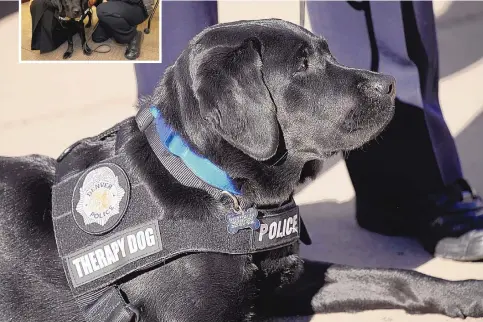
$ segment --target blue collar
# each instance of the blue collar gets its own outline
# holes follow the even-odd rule
[[[240,193],[235,187],[231,179],[227,173],[207,159],[193,152],[180,136],[166,123],[159,112],[155,107],[151,107],[150,111],[154,119],[156,125],[156,129],[161,141],[168,151],[179,157],[190,170],[199,178],[210,185],[224,191],[227,191],[233,194],[239,195]]]

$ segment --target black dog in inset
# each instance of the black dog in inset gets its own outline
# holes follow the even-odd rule
[[[68,47],[62,58],[67,59],[71,57],[74,51],[73,42],[73,36],[78,33],[80,37],[84,55],[91,55],[93,50],[88,46],[86,37],[85,28],[90,28],[92,23],[92,12],[89,7],[87,0],[62,0],[61,2],[65,16],[59,16],[59,21],[62,27],[69,30],[68,41]],[[84,26],[84,21],[87,16],[89,22]]]
[[[355,149],[372,139],[388,124],[394,114],[395,86],[393,77],[341,65],[331,54],[325,40],[296,25],[278,20],[236,22],[212,26],[196,36],[173,65],[167,69],[154,94],[139,103],[142,108],[154,107],[194,151],[215,163],[230,176],[244,199],[261,207],[278,207],[291,198],[295,187],[305,180],[316,176],[324,159],[335,152]],[[142,321],[236,321],[240,322],[259,321],[272,316],[310,315],[315,313],[342,312],[382,309],[402,309],[415,314],[433,313],[456,317],[483,317],[483,280],[449,281],[406,270],[357,268],[304,260],[299,257],[297,244],[254,254],[234,255],[200,252],[183,254],[148,271],[141,271],[122,280],[119,288],[131,304],[139,308]],[[125,171],[133,175],[145,193],[135,198],[150,198],[157,206],[153,208],[171,221],[206,223],[225,216],[229,208],[202,188],[183,185],[162,164],[131,117],[101,136],[82,140],[59,163],[46,156],[0,157],[0,321],[44,322],[84,321],[70,291],[57,250],[52,221],[52,185],[116,155],[122,156]],[[282,146],[288,151],[281,162],[271,162]],[[210,238],[210,230],[203,235],[194,238]]]

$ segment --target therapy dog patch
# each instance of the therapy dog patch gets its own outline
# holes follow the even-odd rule
[[[129,202],[130,188],[128,179],[124,171],[117,165],[110,163],[104,163],[91,168],[82,175],[75,186],[72,204],[72,211],[75,221],[81,230],[93,235],[99,235],[104,234],[114,229],[121,220],[127,208]]]
[[[113,272],[122,267],[130,263],[158,252],[162,250],[161,238],[157,220],[142,225],[122,231],[93,245],[82,249],[66,257],[67,265],[73,286],[76,287],[92,281]]]

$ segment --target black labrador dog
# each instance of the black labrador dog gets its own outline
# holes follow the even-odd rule
[[[91,55],[93,50],[88,46],[87,41],[85,28],[90,28],[92,24],[92,12],[89,8],[87,0],[61,0],[60,3],[62,8],[61,13],[58,18],[62,27],[68,30],[68,47],[62,58],[67,59],[72,57],[74,51],[73,40],[74,35],[79,34],[84,55]],[[85,18],[88,18],[88,23],[84,25]]]
[[[208,28],[193,39],[160,81],[154,94],[138,103],[141,108],[153,106],[192,149],[226,171],[241,192],[241,198],[257,205],[260,209],[280,206],[290,199],[295,187],[305,180],[316,176],[324,159],[336,152],[358,148],[382,131],[394,114],[395,82],[393,77],[341,65],[331,54],[325,40],[296,25],[280,20],[260,20],[221,24]],[[402,309],[414,314],[436,313],[454,317],[483,317],[483,280],[448,281],[407,270],[357,268],[304,260],[299,257],[297,242],[288,246],[252,254],[231,255],[201,251],[182,255],[124,279],[119,287],[126,298],[139,309],[140,321],[258,321],[275,316],[290,316],[332,312],[351,312],[380,309]],[[131,117],[99,137],[83,139],[72,147],[59,165],[55,159],[37,155],[0,159],[0,321],[84,321],[82,315],[73,298],[56,249],[52,215],[52,185],[117,154],[123,159],[125,171],[134,174],[146,193],[139,198],[152,198],[158,207],[149,210],[163,212],[172,220],[174,230],[177,222],[207,223],[226,214],[226,202],[214,198],[202,188],[183,185],[161,163]],[[203,236],[210,239],[210,231]]]

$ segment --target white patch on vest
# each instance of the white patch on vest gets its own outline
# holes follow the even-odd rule
[[[71,263],[75,266],[78,278],[84,277],[104,268],[108,269],[123,258],[136,256],[138,251],[142,251],[149,248],[153,248],[157,247],[154,229],[152,228],[146,228],[122,237],[106,245],[100,246],[89,252],[80,256],[71,259]]]
[[[258,241],[262,242],[264,238],[268,238],[270,240],[286,237],[298,232],[298,215],[294,215],[285,219],[273,222],[269,224],[262,223],[260,227],[260,232],[258,237]]]
[[[120,186],[118,178],[112,170],[108,167],[100,167],[93,170],[86,175],[82,186],[80,189],[80,199],[76,207],[76,211],[81,214],[84,220],[84,224],[87,225],[94,223],[104,226],[111,217],[120,214],[119,206],[122,199],[125,194],[125,190]]]

